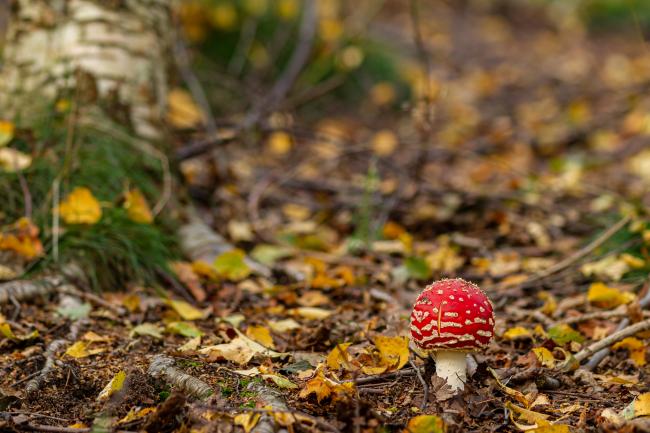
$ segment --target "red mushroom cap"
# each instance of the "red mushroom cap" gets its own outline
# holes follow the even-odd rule
[[[417,299],[413,308],[410,327],[413,340],[418,347],[425,350],[436,349],[447,349],[470,350],[486,347],[493,335],[494,323],[493,307],[485,293],[475,284],[459,279],[444,279],[427,286]]]

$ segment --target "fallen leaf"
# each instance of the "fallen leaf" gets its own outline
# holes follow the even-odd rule
[[[650,392],[641,394],[621,412],[621,416],[629,420],[637,417],[650,415]]]
[[[597,282],[590,285],[587,296],[588,301],[595,306],[603,308],[613,308],[620,305],[629,303],[635,300],[635,295],[629,292],[624,292],[616,288],[610,287],[600,282]]]
[[[145,224],[151,224],[153,221],[153,216],[150,208],[143,194],[137,189],[133,189],[126,192],[123,206],[126,210],[128,216],[132,221]]]
[[[111,397],[114,393],[119,392],[123,388],[126,377],[126,371],[120,370],[109,382],[102,390],[99,394],[96,400],[101,401],[106,400]]]
[[[153,323],[143,323],[136,326],[131,330],[130,336],[150,336],[157,339],[163,339],[162,330],[159,326]]]
[[[290,310],[291,314],[297,315],[309,320],[322,320],[332,315],[334,311],[326,310],[321,308],[313,307],[301,307]]]
[[[316,290],[307,291],[300,296],[297,301],[298,304],[304,307],[314,307],[331,303],[331,300],[320,291]]]
[[[203,122],[203,114],[191,96],[186,90],[179,88],[175,88],[170,90],[167,96],[167,104],[168,106],[167,119],[174,127],[182,129],[195,127]]]
[[[277,321],[271,321],[267,322],[270,328],[275,332],[281,333],[301,328],[301,325],[293,319],[289,318],[290,319],[286,319]]]
[[[101,207],[99,201],[94,197],[89,189],[84,187],[76,187],[58,207],[61,218],[68,224],[87,224],[91,225],[96,223],[101,219],[102,213]]]
[[[268,348],[275,349],[274,341],[270,332],[268,328],[261,326],[249,326],[246,330],[246,335],[250,338],[256,341],[264,346]]]
[[[218,274],[224,278],[233,281],[239,281],[247,277],[251,272],[251,270],[245,261],[245,253],[238,249],[228,251],[223,253],[216,258],[213,265]]]
[[[271,153],[281,156],[289,152],[293,145],[293,141],[291,137],[287,132],[281,131],[277,131],[270,134],[268,138],[266,143]]]
[[[286,389],[294,389],[298,388],[298,385],[292,382],[285,377],[277,374],[264,374],[261,376],[265,379],[269,379],[273,381],[278,387]]]
[[[13,122],[5,120],[0,120],[0,148],[6,145],[12,140],[14,136],[15,126]]]
[[[518,327],[513,327],[508,329],[504,332],[502,336],[505,340],[512,341],[519,340],[532,339],[533,335],[529,329],[520,326],[516,326]]]
[[[273,266],[278,261],[293,255],[293,248],[279,246],[268,244],[259,244],[250,252],[250,256],[255,260],[267,266]]]
[[[299,394],[300,398],[308,398],[311,394],[315,395],[319,403],[326,398],[331,398],[335,401],[354,395],[354,382],[348,382],[338,383],[330,379],[325,376],[321,365],[316,370],[315,376],[305,384],[305,386]]]
[[[194,298],[199,302],[203,302],[208,296],[202,286],[199,276],[195,271],[193,264],[177,261],[170,264],[171,268],[181,283],[186,286]]]
[[[0,149],[0,169],[6,172],[13,173],[24,170],[32,164],[32,156],[12,148],[4,147]]]
[[[492,374],[495,379],[497,384],[502,391],[508,395],[512,397],[524,405],[524,406],[529,407],[530,403],[523,393],[519,391],[509,387],[502,382],[497,372],[491,368],[488,367],[488,371]]]
[[[393,371],[400,370],[409,361],[409,339],[406,337],[399,337],[378,336],[374,338],[374,343],[378,350],[382,359],[388,367],[388,371]]]
[[[156,412],[157,408],[155,407],[150,407],[139,409],[136,407],[134,407],[121,419],[116,424],[122,424],[129,423],[142,418],[152,413]]]
[[[197,337],[192,338],[178,348],[179,352],[195,351],[197,350],[201,343],[201,337],[199,336],[195,336]]]
[[[614,255],[609,255],[597,261],[583,264],[580,269],[583,274],[588,277],[593,276],[607,280],[618,281],[622,278],[622,276],[630,270],[630,266],[626,262],[626,261]]]
[[[90,349],[90,343],[83,341],[77,341],[68,348],[65,353],[67,355],[74,358],[82,358],[101,353],[107,350],[104,348],[98,348]]]
[[[410,419],[403,433],[445,433],[447,430],[446,426],[441,418],[435,415],[419,415]]]
[[[624,349],[628,350],[630,358],[636,366],[643,367],[646,363],[646,359],[645,355],[647,349],[645,344],[640,340],[636,338],[632,337],[627,337],[612,346],[612,350]]]
[[[548,334],[551,339],[557,344],[561,346],[570,342],[575,342],[580,343],[584,342],[584,337],[577,331],[572,328],[566,324],[559,324],[548,329]]]
[[[335,346],[330,352],[327,357],[326,361],[327,367],[333,370],[338,370],[342,368],[349,370],[353,368],[351,362],[352,360],[350,355],[347,351],[347,348],[353,343],[343,343]]]
[[[180,300],[174,300],[168,299],[163,301],[172,308],[183,320],[187,320],[189,321],[201,319],[205,317],[205,313],[197,309],[190,304],[184,301]]]
[[[234,423],[237,425],[242,427],[245,433],[249,433],[255,427],[259,421],[261,415],[260,413],[246,412],[248,413],[239,414],[234,417]]]
[[[541,365],[548,368],[555,368],[555,359],[551,351],[544,347],[539,347],[531,349],[536,356]]]
[[[373,151],[376,155],[381,156],[386,156],[390,155],[394,152],[398,145],[398,141],[397,136],[390,130],[386,129],[377,132],[372,138],[371,142]]]
[[[228,343],[210,346],[200,349],[199,352],[208,355],[209,359],[215,361],[220,359],[224,359],[241,365],[246,364],[255,356],[262,356],[276,358],[284,357],[286,354],[271,350],[254,341],[247,337],[236,329],[234,330],[239,335]]]
[[[205,334],[194,325],[190,323],[184,322],[171,322],[166,325],[166,331],[172,333],[181,335],[187,337],[199,337]]]
[[[9,227],[6,232],[0,234],[0,250],[12,251],[28,260],[30,260],[43,255],[44,251],[43,246],[39,238],[39,228],[33,224],[31,220],[25,217],[22,217]]]

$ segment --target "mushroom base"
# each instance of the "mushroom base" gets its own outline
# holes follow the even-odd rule
[[[464,385],[467,379],[466,373],[467,369],[466,358],[467,352],[458,350],[438,350],[433,354],[436,364],[436,375],[446,380],[454,391],[459,391],[464,389]]]

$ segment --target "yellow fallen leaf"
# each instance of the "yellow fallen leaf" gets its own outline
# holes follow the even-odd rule
[[[597,261],[583,264],[580,269],[583,274],[588,277],[593,276],[607,280],[618,281],[622,278],[622,276],[630,270],[630,266],[622,259],[613,255],[609,255]]]
[[[13,139],[14,135],[15,127],[14,123],[6,120],[0,120],[0,148],[6,145]]]
[[[153,216],[150,208],[143,194],[137,189],[133,189],[125,192],[125,198],[123,207],[126,209],[128,216],[132,221],[145,224],[149,224],[153,222]]]
[[[549,415],[540,413],[527,409],[518,406],[509,401],[505,405],[510,411],[510,417],[512,422],[521,430],[531,430],[537,428],[552,425],[548,420]],[[525,421],[528,425],[519,424],[515,419],[515,415],[520,420]]]
[[[337,345],[330,352],[327,357],[326,363],[329,368],[333,370],[337,370],[341,368],[350,369],[352,368],[351,359],[351,355],[347,352],[347,348],[353,343],[343,343]]]
[[[247,277],[252,271],[245,261],[245,253],[238,249],[233,249],[235,250],[228,251],[221,254],[215,259],[213,265],[218,274],[222,277],[232,281],[239,281]]]
[[[272,154],[279,155],[283,155],[290,151],[293,145],[293,141],[291,137],[287,132],[282,131],[278,131],[270,134],[267,140],[267,145]]]
[[[556,424],[552,425],[547,425],[532,429],[526,431],[533,433],[571,433],[570,427],[565,424]]]
[[[156,407],[150,407],[139,409],[136,407],[134,407],[121,419],[116,424],[122,424],[129,423],[136,420],[143,418],[151,413],[156,412]]]
[[[407,337],[399,337],[377,336],[374,340],[374,344],[378,349],[381,357],[388,367],[389,371],[394,371],[399,370],[409,361],[409,348],[408,350],[409,340]]]
[[[533,337],[531,331],[523,327],[518,326],[516,327],[510,328],[503,333],[502,337],[506,340],[512,341],[515,340],[532,339]]]
[[[192,338],[191,338],[184,344],[182,345],[177,349],[181,352],[192,351],[196,351],[200,345],[201,343],[201,336],[197,336]]]
[[[192,128],[202,123],[204,119],[201,111],[189,93],[183,89],[179,88],[174,88],[168,93],[167,98],[168,106],[167,119],[175,128]]]
[[[488,367],[488,371],[492,374],[496,381],[498,386],[503,392],[512,397],[529,408],[531,402],[526,398],[524,394],[519,391],[509,387],[502,383],[497,372],[491,368]]]
[[[16,340],[17,338],[13,332],[10,325],[8,323],[4,322],[0,324],[0,334],[1,334],[6,338],[12,340]]]
[[[32,162],[32,156],[12,148],[3,147],[5,148],[0,148],[0,169],[6,172],[13,173],[24,170],[30,166]]]
[[[223,359],[242,365],[248,363],[254,356],[264,356],[274,358],[284,357],[287,354],[274,351],[265,347],[253,340],[252,340],[236,329],[234,330],[239,335],[228,343],[210,346],[200,349],[200,353],[208,355],[209,359],[215,361]]]
[[[551,351],[544,347],[539,347],[531,349],[536,356],[541,365],[548,368],[555,368],[555,359]]]
[[[105,400],[111,397],[115,393],[120,391],[123,387],[126,377],[126,371],[120,370],[109,382],[102,390],[97,397],[97,401]]]
[[[234,5],[228,2],[218,2],[212,9],[208,17],[212,25],[216,28],[225,31],[231,30],[236,27],[238,20],[238,15],[237,10]]]
[[[398,145],[398,138],[392,131],[388,130],[381,130],[374,135],[372,139],[372,148],[374,153],[379,156],[387,156],[392,154],[396,149]]]
[[[404,429],[403,433],[445,433],[448,429],[441,418],[435,415],[420,415],[410,419],[407,425],[406,429]]]
[[[324,399],[330,397],[334,400],[342,399],[345,397],[349,397],[354,395],[354,382],[348,382],[338,383],[326,377],[322,370],[322,365],[317,368],[315,376],[309,381],[305,385],[299,394],[300,398],[308,398],[311,394],[315,395],[319,403]]]
[[[255,427],[259,421],[261,415],[260,413],[246,412],[248,413],[239,414],[235,416],[234,421],[235,424],[242,427],[245,433],[249,433]]]
[[[275,3],[276,10],[278,15],[282,20],[287,21],[294,19],[298,15],[300,8],[299,0],[277,0],[273,3]]]
[[[272,380],[278,387],[288,389],[295,389],[299,386],[297,385],[285,377],[278,374],[270,373],[268,374],[263,374],[261,378]]]
[[[301,328],[301,325],[293,319],[287,319],[276,321],[271,321],[267,322],[269,326],[274,332],[278,332],[280,333],[289,331]]]
[[[9,230],[5,233],[0,233],[0,250],[12,251],[17,254],[29,260],[33,259],[42,255],[44,251],[43,246],[39,238],[39,228],[31,222],[32,221],[24,216],[9,227]]]
[[[101,207],[99,201],[94,197],[89,189],[84,187],[76,187],[59,206],[59,212],[64,221],[69,224],[95,224],[101,219],[102,213]]]
[[[301,307],[290,310],[293,314],[300,316],[309,320],[322,320],[332,315],[334,311],[326,310],[321,308],[313,307]]]
[[[176,311],[183,320],[188,320],[188,321],[201,319],[205,316],[203,312],[197,309],[188,303],[184,301],[180,300],[165,300],[166,304]]]
[[[250,338],[256,341],[266,347],[273,349],[275,349],[274,341],[270,332],[268,328],[261,326],[249,326],[246,330],[246,335]]]
[[[600,282],[596,282],[591,284],[588,291],[587,298],[589,302],[598,307],[605,308],[613,308],[622,304],[626,304],[634,301],[635,295],[629,292],[624,292],[616,288],[610,287]]]
[[[646,345],[640,340],[636,338],[632,337],[628,337],[613,345],[612,348],[613,350],[624,349],[629,350],[630,358],[636,366],[643,367],[646,363]]]
[[[68,348],[65,353],[67,355],[74,358],[82,358],[101,353],[106,350],[103,348],[97,348],[91,349],[88,347],[92,344],[84,341],[77,341]]]
[[[635,417],[646,416],[650,415],[650,393],[645,393],[640,395],[635,401],[634,404],[634,413]]]

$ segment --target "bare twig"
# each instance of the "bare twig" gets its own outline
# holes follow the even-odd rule
[[[519,287],[525,287],[569,267],[588,255],[607,241],[627,224],[632,219],[628,216],[625,216],[616,223],[587,245],[554,265],[534,275],[530,278],[519,285]]]
[[[428,385],[426,381],[423,377],[421,373],[419,368],[415,364],[412,358],[409,358],[409,363],[415,372],[417,376],[423,387],[423,400],[420,406],[420,409],[423,410],[426,408],[428,401],[429,393],[429,389]]]
[[[244,21],[241,28],[239,41],[238,42],[233,55],[228,65],[228,72],[233,76],[239,76],[241,73],[246,63],[246,58],[254,41],[258,25],[258,21],[256,17],[247,17]]]
[[[267,96],[254,106],[243,121],[243,128],[246,129],[257,123],[263,115],[275,109],[282,101],[294,83],[305,64],[311,51],[316,28],[317,13],[316,0],[305,0],[297,45],[289,61],[287,66]]]
[[[175,61],[179,71],[193,98],[198,104],[202,111],[207,131],[209,135],[213,135],[217,132],[217,128],[214,115],[205,92],[200,82],[192,69],[190,55],[181,31],[177,31],[174,40],[174,47],[173,52]]]
[[[598,320],[616,318],[625,317],[630,314],[626,311],[597,311],[599,312],[588,313],[553,322],[551,326],[553,326],[561,324],[565,324],[569,325],[583,322],[591,320]],[[642,312],[643,317],[650,318],[650,310]]]
[[[598,366],[602,361],[610,352],[609,345],[599,349],[591,358],[583,368],[588,370],[592,370]],[[650,305],[650,289],[646,289],[646,293],[643,298],[639,300],[639,308],[645,308]],[[627,327],[630,322],[630,318],[624,318],[620,323],[617,328],[617,332],[621,332]]]
[[[55,291],[63,282],[63,277],[59,276],[48,276],[37,280],[16,280],[0,284],[0,306],[10,301],[11,299],[20,300],[30,299],[39,296],[44,296]]]
[[[619,341],[643,331],[650,329],[650,319],[648,319],[629,326],[625,327],[603,339],[592,344],[579,352],[574,356],[577,361],[581,362],[588,358],[595,353],[605,348],[606,348]]]

